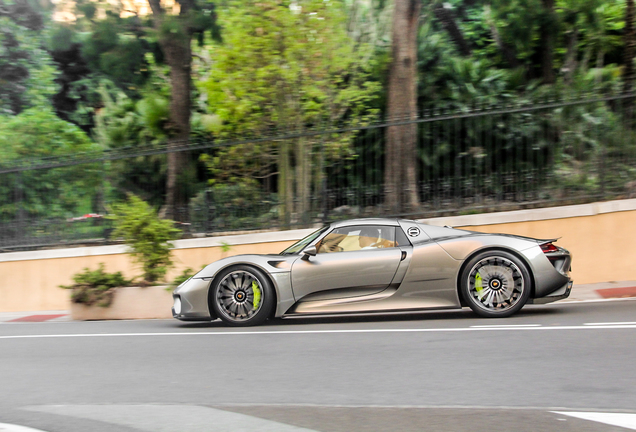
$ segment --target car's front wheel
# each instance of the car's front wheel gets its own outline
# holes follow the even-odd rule
[[[529,272],[525,264],[515,256],[505,251],[486,251],[475,256],[467,264],[462,272],[460,289],[464,298],[471,309],[479,315],[485,317],[507,317],[519,311],[525,304],[529,297],[531,289],[531,280]]]
[[[211,307],[218,317],[228,324],[235,326],[248,326],[262,324],[272,312],[275,305],[275,297],[273,288],[269,279],[259,270],[251,266],[241,265],[231,267],[220,272],[215,279],[210,297]]]

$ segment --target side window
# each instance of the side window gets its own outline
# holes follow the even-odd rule
[[[318,253],[328,253],[378,249],[381,248],[391,248],[396,246],[395,236],[396,234],[396,227],[390,226],[352,226],[350,227],[336,228],[323,239],[318,246]]]
[[[397,246],[410,246],[411,244],[401,227],[397,227],[396,230],[396,240]]]

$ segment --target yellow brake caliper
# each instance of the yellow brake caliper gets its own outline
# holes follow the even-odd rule
[[[253,311],[259,308],[261,297],[261,291],[256,281],[252,281],[252,288],[254,295]]]
[[[483,296],[482,289],[483,291],[482,278],[479,272],[477,272],[477,274],[475,276],[475,290],[477,291],[479,299],[481,299]]]

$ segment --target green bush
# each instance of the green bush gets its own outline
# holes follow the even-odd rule
[[[107,307],[111,304],[114,292],[114,288],[126,286],[130,285],[132,281],[125,278],[121,272],[109,273],[105,272],[103,263],[100,263],[98,269],[93,271],[86,267],[83,272],[75,274],[73,277],[74,284],[68,286],[60,285],[61,288],[72,290],[71,298],[73,302],[88,305],[86,306],[97,305],[103,307]]]
[[[115,229],[111,235],[112,239],[123,238],[130,249],[130,253],[138,264],[142,265],[143,272],[143,278],[149,285],[164,279],[168,269],[172,266],[171,255],[172,240],[179,238],[181,231],[174,227],[174,221],[159,218],[156,211],[152,207],[135,195],[129,194],[127,202],[113,205],[112,214],[108,217],[114,221]]]

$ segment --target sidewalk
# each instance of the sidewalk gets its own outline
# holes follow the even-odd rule
[[[597,300],[636,297],[636,281],[623,281],[621,282],[605,282],[601,283],[577,285],[575,281],[571,294],[567,299],[561,300],[561,302],[592,301]],[[71,321],[70,311],[32,311],[28,312],[10,312],[0,313],[0,323],[49,322],[62,322]]]

